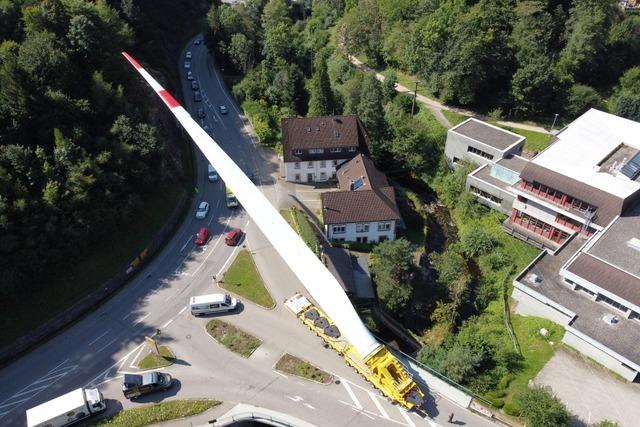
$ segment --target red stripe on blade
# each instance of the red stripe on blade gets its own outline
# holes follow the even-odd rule
[[[127,53],[126,52],[122,52],[122,55],[137,69],[138,69],[142,68],[138,62],[131,56]]]
[[[174,108],[180,106],[180,104],[173,98],[171,94],[169,94],[166,90],[162,89],[164,90],[159,91],[159,94],[165,102],[170,108]]]

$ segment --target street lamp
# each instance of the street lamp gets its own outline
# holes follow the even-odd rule
[[[555,116],[550,130],[550,134],[553,131],[556,121],[558,117],[558,113],[555,113]]]

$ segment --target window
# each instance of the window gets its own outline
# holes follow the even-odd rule
[[[474,194],[478,197],[497,204],[501,204],[502,200],[502,199],[493,195],[474,186],[470,186],[470,192]]]
[[[295,174],[294,180],[297,182],[299,182],[301,178],[301,175],[299,174]]]
[[[378,223],[378,231],[390,231],[391,227],[391,223],[387,222],[380,222],[382,223]]]
[[[603,295],[599,294],[598,297],[597,301],[601,301],[606,303],[611,306],[621,311],[626,313],[629,309],[625,306]]]
[[[309,169],[313,168],[313,162],[311,161],[307,163],[307,168]]]
[[[326,161],[320,161],[320,167],[322,168],[326,168]]]
[[[333,153],[338,153],[342,151],[342,148],[338,147],[333,147],[335,148],[330,148],[330,152]]]
[[[320,179],[322,180],[326,180],[327,176],[326,178],[326,172],[321,172],[320,175]]]
[[[366,243],[368,242],[368,238],[365,236],[361,236],[363,237],[356,237],[356,242],[359,243]]]
[[[320,148],[313,148],[315,149],[310,149],[309,152],[311,154],[320,154],[324,153],[324,149]]]
[[[344,225],[336,225],[332,226],[332,233],[335,234],[344,234],[346,231],[346,226]]]
[[[294,165],[294,169],[300,169],[300,164],[299,162],[295,162]]]
[[[354,152],[358,149],[355,147],[349,147],[348,151],[350,152]]]
[[[490,154],[471,146],[468,146],[467,151],[469,152],[488,159],[491,160],[495,157],[494,156]]]
[[[299,155],[301,155],[303,152],[304,151],[300,149],[296,149],[295,151],[294,149],[294,154]]]
[[[369,223],[357,223],[356,226],[356,232],[369,232]]]

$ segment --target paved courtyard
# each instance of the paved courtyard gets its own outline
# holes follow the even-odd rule
[[[560,348],[534,380],[537,385],[550,387],[555,394],[565,403],[570,411],[578,417],[575,426],[587,426],[602,420],[607,419],[617,422],[621,427],[634,427],[639,425],[640,415],[640,384],[625,383],[612,377],[604,368],[593,366],[579,356],[573,354]]]

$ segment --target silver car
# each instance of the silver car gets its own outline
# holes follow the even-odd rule
[[[209,204],[204,201],[200,203],[196,212],[196,219],[205,219],[208,214],[209,210]]]

